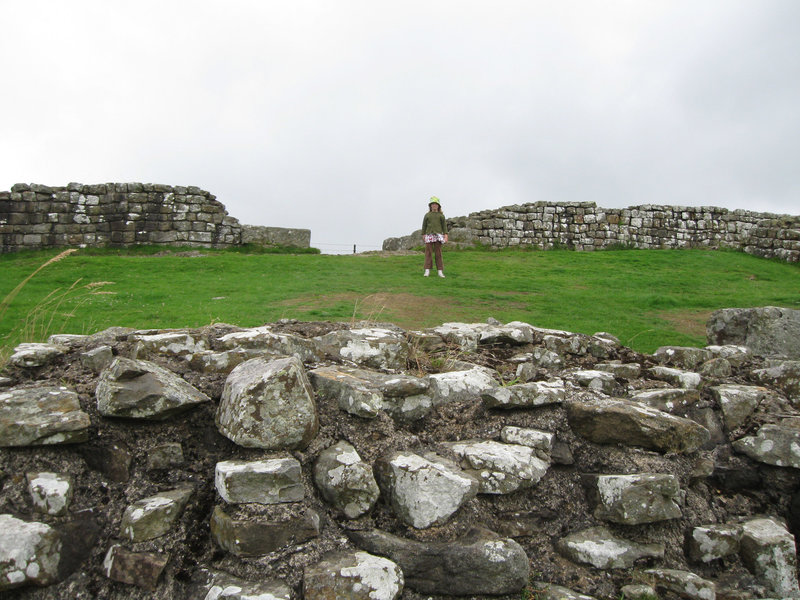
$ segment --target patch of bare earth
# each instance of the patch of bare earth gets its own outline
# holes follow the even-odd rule
[[[706,324],[713,311],[698,311],[672,311],[659,313],[657,316],[671,324],[678,332],[692,336],[705,338],[706,334]]]

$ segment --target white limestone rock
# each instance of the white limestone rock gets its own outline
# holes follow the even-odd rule
[[[87,440],[90,423],[89,415],[82,411],[77,393],[63,386],[43,386],[30,388],[12,388],[4,392],[0,392],[0,447],[47,445],[82,442]]]
[[[498,386],[492,371],[484,367],[476,365],[466,370],[453,371],[429,375],[430,383],[430,393],[435,407],[446,403],[480,397],[485,392]]]
[[[189,501],[194,490],[190,485],[162,492],[135,502],[127,507],[123,515],[120,527],[120,536],[134,542],[139,542],[159,537],[169,532],[177,521]]]
[[[404,334],[395,330],[376,327],[335,331],[315,339],[326,354],[340,360],[344,360],[371,368],[392,371],[402,370],[406,368],[409,355],[409,344]]]
[[[544,461],[549,462],[553,450],[553,446],[555,439],[555,434],[549,432],[528,428],[524,428],[513,426],[504,426],[501,431],[500,436],[501,440],[508,444],[515,444],[527,446],[533,449],[537,456]]]
[[[766,398],[769,392],[765,387],[734,384],[724,384],[709,388],[712,396],[720,407],[726,429],[732,431],[746,423],[755,410]]]
[[[761,427],[755,436],[747,436],[733,442],[733,448],[738,452],[745,454],[754,460],[775,466],[800,468],[800,430],[794,427],[775,424],[766,424]]]
[[[381,412],[384,405],[383,394],[373,386],[369,380],[359,376],[357,370],[345,367],[327,366],[310,371],[308,377],[320,400],[334,400],[341,409],[351,414],[365,418],[376,418]]]
[[[613,374],[602,370],[579,370],[571,373],[570,377],[581,386],[599,392],[609,395],[613,393],[616,382],[615,378]]]
[[[302,362],[311,362],[321,359],[322,351],[317,342],[291,334],[273,332],[270,326],[261,326],[227,334],[216,340],[218,347],[223,350],[234,352],[227,357],[229,361],[235,358],[239,353],[244,352],[250,357],[261,356],[271,356],[276,357],[295,356]]]
[[[350,600],[395,600],[402,594],[404,583],[403,573],[399,566],[391,560],[360,551],[347,551],[326,555],[320,562],[305,569],[303,580],[303,599],[308,600],[328,600],[332,598],[346,598]]]
[[[62,543],[60,536],[53,528],[46,524],[38,522],[27,522],[8,514],[0,514],[0,591],[7,590],[29,584],[44,586],[54,583],[57,579]]]
[[[648,544],[640,544],[614,536],[606,527],[593,527],[570,534],[558,541],[556,546],[560,553],[574,562],[588,564],[599,569],[614,569],[629,568],[633,566],[637,560],[644,558],[663,558],[665,550],[665,545],[660,543]]]
[[[62,515],[66,513],[72,498],[73,490],[73,478],[68,475],[50,472],[32,472],[26,474],[29,492],[35,509],[39,512],[50,515]]]
[[[558,404],[563,403],[566,397],[566,390],[563,380],[556,379],[551,381],[542,381],[517,384],[506,386],[497,386],[484,391],[481,395],[484,404],[489,408],[518,408],[542,406],[549,404]]]
[[[680,505],[682,501],[682,495],[678,479],[673,475],[658,473],[641,473],[624,475],[597,475],[591,477],[590,497],[595,503],[594,516],[599,519],[621,524],[636,525],[678,518],[682,516]]]
[[[40,343],[24,343],[15,347],[13,353],[9,359],[9,363],[15,366],[25,368],[34,368],[44,366],[49,364],[57,358],[65,354],[69,350],[65,346],[59,345]]]
[[[291,600],[291,588],[280,580],[269,580],[251,581],[239,578],[223,572],[202,569],[197,577],[196,592],[188,597],[199,600]]]
[[[377,502],[380,492],[371,466],[363,462],[354,447],[345,441],[341,441],[322,452],[314,468],[314,481],[325,499],[350,519],[357,518],[370,511]]]
[[[658,380],[665,381],[674,386],[689,389],[698,389],[702,380],[701,376],[697,373],[668,367],[658,366],[648,370],[649,375]]]
[[[175,331],[155,334],[134,334],[130,338],[135,344],[132,358],[148,358],[158,355],[172,356],[189,360],[195,353],[207,350],[207,343],[202,339],[196,339],[187,333]]]
[[[669,413],[678,412],[683,413],[688,408],[698,402],[700,398],[699,390],[682,388],[656,388],[652,389],[642,390],[631,395],[631,400],[645,404],[655,409]]]
[[[228,503],[249,503],[272,504],[303,501],[304,495],[301,466],[295,458],[278,458],[253,461],[235,460],[223,461],[216,464],[215,471],[215,486],[221,498]]]
[[[376,475],[396,515],[404,522],[418,529],[424,529],[430,526],[443,523],[465,503],[475,497],[478,492],[478,480],[444,459],[431,454],[426,457],[407,451],[395,451],[381,459],[375,464]]]
[[[797,561],[794,536],[789,532],[784,524],[775,518],[766,517],[749,520],[742,524],[742,532],[740,552],[743,561],[759,582],[779,598],[800,598],[800,590],[797,579]]]
[[[742,526],[735,524],[711,524],[693,528],[688,539],[688,545],[689,555],[693,561],[707,563],[717,559],[739,553],[740,541],[742,534]]]
[[[443,444],[461,458],[461,465],[464,470],[475,477],[479,483],[479,493],[488,494],[508,494],[520,489],[531,487],[543,477],[550,464],[538,457],[532,447],[515,444],[509,444],[493,441],[476,441],[448,442]]]

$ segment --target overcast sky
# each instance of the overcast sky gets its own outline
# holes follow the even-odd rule
[[[647,203],[701,205],[800,214],[800,0],[334,0],[135,0],[0,0],[0,191],[20,182],[54,185],[130,181],[199,186],[211,192],[243,223],[312,229],[312,245],[329,250],[379,247],[384,238],[408,234],[419,227],[430,195],[440,196],[447,217],[526,201],[592,201],[605,208]]]

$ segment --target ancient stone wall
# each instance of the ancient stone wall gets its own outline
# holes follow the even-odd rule
[[[197,187],[134,183],[110,183],[90,185],[71,183],[64,187],[52,187],[35,184],[15,184],[9,192],[0,192],[0,253],[51,247],[154,244],[211,247],[225,247],[248,243],[310,247],[310,230],[241,225],[212,194]]]
[[[529,245],[545,249],[559,246],[583,250],[592,250],[618,246],[627,246],[644,249],[677,248],[731,248],[762,257],[773,257],[792,262],[800,261],[800,217],[711,207],[643,205],[620,209],[600,208],[594,203],[555,203],[537,202],[472,213],[468,216],[448,219],[451,241],[459,243],[478,243],[498,248]],[[413,234],[404,238],[390,238],[384,242],[384,250],[398,249],[419,244],[419,236]]]

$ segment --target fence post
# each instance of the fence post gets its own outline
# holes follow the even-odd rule
[[[354,244],[353,247],[353,254],[356,254],[356,244]]]

